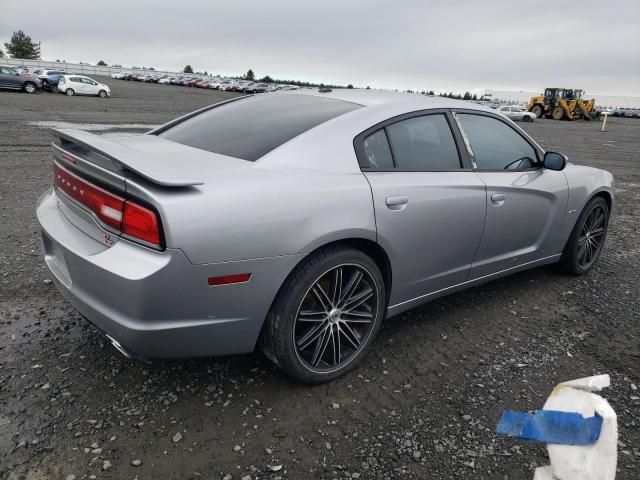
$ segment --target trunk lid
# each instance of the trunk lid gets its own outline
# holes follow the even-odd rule
[[[214,180],[221,181],[228,175],[251,168],[250,162],[197,149],[151,135],[139,135],[108,138],[79,130],[59,129],[54,131],[59,138],[54,144],[54,185],[60,209],[67,219],[86,234],[108,246],[113,245],[121,236],[156,249],[165,247],[162,228],[164,208],[163,203],[182,195],[198,195],[205,184]],[[133,232],[141,232],[150,221],[158,231],[158,241],[139,241],[145,237],[127,235],[127,227]],[[138,209],[133,219],[142,222],[128,227],[125,220],[131,207]],[[113,223],[105,213],[116,217]]]

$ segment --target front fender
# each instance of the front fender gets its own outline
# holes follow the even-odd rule
[[[562,246],[566,243],[576,223],[578,218],[588,202],[597,194],[606,193],[611,201],[611,213],[613,214],[615,206],[615,185],[613,175],[608,171],[591,167],[568,164],[564,171],[567,181],[569,189],[569,195],[566,220],[563,231],[563,241]]]

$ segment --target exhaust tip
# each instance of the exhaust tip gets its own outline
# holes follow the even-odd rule
[[[105,333],[105,336],[110,342],[115,349],[128,359],[133,359],[133,355],[126,350],[119,342],[109,335]]]

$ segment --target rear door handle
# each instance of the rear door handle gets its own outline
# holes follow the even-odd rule
[[[401,210],[405,208],[409,200],[407,196],[391,196],[386,198],[386,204],[389,209],[394,210]]]
[[[498,205],[502,205],[506,199],[506,195],[503,193],[493,193],[491,196],[491,200],[493,204]]]

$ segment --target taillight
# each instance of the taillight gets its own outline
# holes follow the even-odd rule
[[[159,226],[156,213],[151,210],[137,204],[127,199],[124,206],[124,215],[122,221],[122,232],[128,235],[145,241],[155,245],[161,245]]]
[[[156,212],[94,185],[73,173],[54,161],[54,186],[91,211],[101,222],[134,240],[140,240],[153,246],[160,247],[161,243],[160,225]]]
[[[124,204],[125,199],[109,192],[101,188],[91,184],[58,164],[54,161],[54,185],[61,190],[94,213],[103,223],[115,229],[120,230],[121,226]]]

